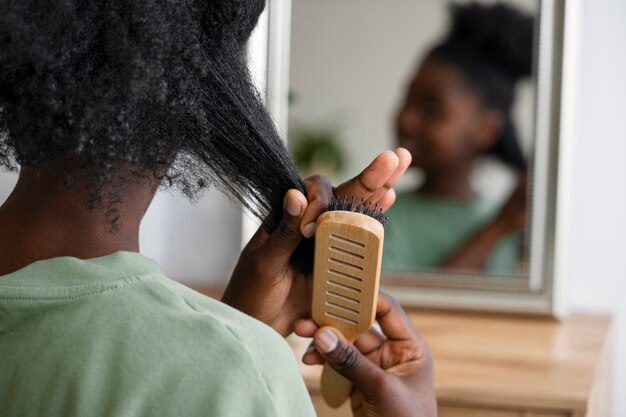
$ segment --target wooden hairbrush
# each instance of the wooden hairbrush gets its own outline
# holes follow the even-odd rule
[[[348,202],[345,196],[342,200],[338,198],[333,198],[325,213],[318,218],[315,239],[315,247],[313,285],[312,318],[320,326],[328,325],[337,328],[351,342],[370,328],[374,321],[378,293],[385,223],[387,220],[382,210],[370,203],[366,205],[363,198],[356,206],[354,197]],[[337,408],[348,398],[352,389],[351,383],[326,364],[322,374],[321,387],[323,398],[332,407]]]

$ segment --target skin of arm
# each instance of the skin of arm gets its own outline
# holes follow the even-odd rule
[[[527,183],[525,174],[496,218],[486,226],[475,234],[462,245],[442,266],[447,269],[479,270],[483,270],[489,257],[497,243],[505,236],[524,229],[526,224],[526,217],[527,213],[526,206]]]

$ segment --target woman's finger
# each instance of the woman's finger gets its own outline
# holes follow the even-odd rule
[[[330,181],[325,176],[313,176],[302,180],[307,194],[308,202],[308,206],[302,217],[300,228],[301,232],[304,237],[309,238],[313,236],[315,229],[315,223],[318,217],[325,211],[333,196],[333,190]]]
[[[345,195],[349,198],[354,195],[358,199],[363,198],[370,201],[372,196],[384,186],[399,166],[400,162],[398,155],[392,151],[388,150],[378,155],[367,168],[366,168],[357,176],[335,188],[335,194],[340,197]]]
[[[326,326],[319,329],[314,336],[315,347],[321,355],[325,362],[342,375],[353,383],[356,387],[364,392],[374,392],[378,389],[377,384],[384,375],[385,371],[373,363],[360,352],[355,346],[348,342],[342,334],[336,329]]]
[[[417,337],[418,335],[414,325],[397,301],[390,296],[381,292],[379,293],[376,314],[376,318],[380,326],[383,333],[387,338],[395,340],[403,340]]]
[[[379,205],[383,210],[385,213],[395,202],[396,198],[396,194],[395,189],[391,188],[386,191],[386,192],[380,200],[378,201]]]
[[[304,354],[302,358],[302,362],[307,365],[319,365],[325,363],[322,357],[316,349],[314,343],[311,343]]]
[[[295,334],[301,337],[308,338],[312,338],[319,327],[312,319],[299,319],[294,322],[294,330]],[[309,365],[323,364],[324,362],[321,356],[316,350],[313,342],[312,341],[303,355],[302,360],[304,364]]]
[[[283,214],[280,221],[263,246],[263,257],[269,269],[274,265],[280,266],[288,264],[291,256],[300,242],[302,238],[299,227],[302,216],[308,205],[307,200],[301,192],[292,188],[286,193],[283,204]]]
[[[362,334],[355,340],[354,344],[360,352],[366,355],[380,348],[381,346],[387,339],[384,335],[373,326],[366,332]]]
[[[309,319],[300,319],[295,321],[294,326],[294,331],[298,336],[306,338],[311,338],[319,328],[319,327],[313,320]]]
[[[412,160],[411,154],[406,149],[399,147],[394,152],[398,159],[398,165],[394,172],[389,177],[383,186],[379,189],[371,196],[371,200],[379,203],[383,210],[387,210],[392,205],[395,200],[395,192],[393,200],[385,199],[388,193],[396,184],[409,167]]]
[[[302,236],[309,238],[314,235],[317,218],[323,213],[334,194],[340,197],[345,195],[349,200],[353,195],[357,200],[362,198],[379,204],[383,210],[388,209],[395,200],[395,193],[392,188],[410,165],[411,158],[409,152],[402,148],[398,148],[394,152],[386,151],[376,157],[373,162],[356,177],[344,183],[333,190],[328,179],[322,176],[315,176],[303,180],[309,201],[308,207],[302,218],[301,227]]]

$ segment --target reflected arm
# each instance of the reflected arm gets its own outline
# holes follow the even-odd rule
[[[491,223],[467,240],[441,267],[445,269],[468,270],[484,270],[490,255],[498,242],[509,233],[496,221]]]
[[[470,238],[451,256],[444,263],[442,267],[448,269],[479,270],[484,270],[486,266],[488,258],[499,241],[507,235],[524,229],[526,225],[526,196],[527,192],[526,179],[526,175],[523,175],[519,184],[496,218],[484,228],[480,230]]]

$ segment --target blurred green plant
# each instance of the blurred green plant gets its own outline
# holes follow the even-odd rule
[[[304,126],[296,121],[296,127],[290,128],[288,144],[295,163],[300,172],[304,177],[313,174],[321,174],[329,176],[333,176],[342,172],[345,167],[346,161],[345,153],[340,144],[341,140],[341,136],[338,128],[322,124],[315,126]],[[288,105],[291,109],[299,100],[299,96],[291,87],[288,92]]]
[[[340,145],[339,132],[335,129],[327,127],[309,128],[300,127],[295,129],[290,136],[289,144],[297,167],[303,174],[320,173],[326,175],[332,175],[340,173],[345,167],[346,159],[344,150]]]

